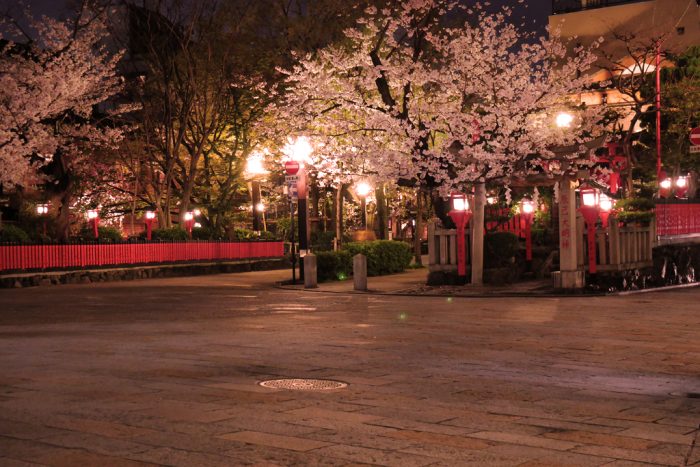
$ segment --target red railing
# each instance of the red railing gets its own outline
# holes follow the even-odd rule
[[[284,253],[283,242],[194,242],[172,243],[83,244],[51,245],[0,245],[0,271],[14,271],[95,267],[127,265],[168,263],[202,261],[216,261],[281,257]]]
[[[655,210],[657,235],[662,236],[671,236],[695,234],[700,234],[700,203],[684,203],[675,202],[671,203],[657,203]]]
[[[487,207],[485,210],[485,228],[487,232],[491,231],[510,232],[521,238],[525,238],[525,221],[520,214],[512,214],[511,210],[507,208],[499,208]]]

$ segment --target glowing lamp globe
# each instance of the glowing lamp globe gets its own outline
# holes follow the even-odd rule
[[[599,206],[602,212],[608,212],[612,211],[613,206],[613,202],[612,201],[607,195],[603,194],[601,194],[599,200]]]
[[[87,218],[91,220],[98,218],[98,211],[96,210],[88,210],[87,213]]]
[[[358,183],[355,189],[356,193],[360,196],[364,198],[365,197],[370,193],[372,189],[370,185],[366,182],[363,181]]]
[[[259,203],[257,203],[255,207],[256,211],[260,212],[264,212],[265,210],[265,204],[261,202]]]
[[[192,212],[186,212],[183,217],[185,221],[189,222],[193,220],[194,218],[194,213]]]
[[[151,220],[155,219],[156,215],[157,214],[153,211],[146,211],[145,214],[145,218],[149,220]]]
[[[535,209],[535,205],[533,201],[529,199],[523,199],[521,205],[521,211],[522,213],[527,215],[531,215],[534,213]]]
[[[560,112],[555,119],[556,125],[560,128],[570,128],[573,122],[574,118],[570,113],[566,112]]]

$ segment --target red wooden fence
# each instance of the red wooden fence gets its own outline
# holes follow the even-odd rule
[[[656,205],[655,213],[656,215],[656,221],[657,235],[662,236],[670,236],[696,234],[700,234],[700,203],[661,203]]]
[[[507,208],[495,208],[488,206],[485,210],[485,227],[487,232],[491,231],[510,232],[521,238],[525,238],[525,231],[526,227],[525,220],[520,214],[512,214],[511,210]]]
[[[85,268],[91,267],[199,261],[212,261],[280,257],[284,254],[283,242],[185,242],[181,243],[142,243],[43,245],[0,245],[0,271],[36,270],[45,269]]]

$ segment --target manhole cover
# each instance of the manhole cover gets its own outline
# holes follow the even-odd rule
[[[320,391],[346,388],[348,384],[343,382],[331,380],[309,379],[277,379],[275,380],[269,380],[260,382],[259,385],[268,388],[294,390],[307,391]]]

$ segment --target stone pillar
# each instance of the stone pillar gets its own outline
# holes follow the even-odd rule
[[[471,280],[471,284],[480,286],[483,282],[483,262],[484,240],[484,212],[486,200],[484,183],[479,183],[475,185],[474,204],[472,211],[473,215],[471,220],[472,226],[471,230],[472,234]]]
[[[578,269],[577,258],[577,251],[576,218],[576,209],[575,188],[574,181],[569,178],[564,178],[559,182],[559,245],[560,271],[553,276],[555,288],[572,290],[583,288],[585,284],[585,278],[584,271]]]
[[[367,257],[361,254],[358,254],[353,257],[353,270],[354,290],[361,291],[367,291]]]
[[[317,257],[313,253],[309,253],[304,256],[303,260],[304,270],[304,288],[317,288]]]

